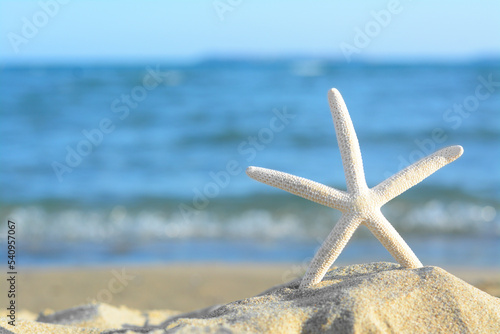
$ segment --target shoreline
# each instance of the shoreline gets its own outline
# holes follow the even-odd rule
[[[90,303],[94,301],[116,306],[124,305],[131,308],[146,310],[164,309],[187,312],[217,304],[222,304],[254,296],[276,285],[281,284],[300,276],[305,269],[303,265],[296,263],[238,263],[233,264],[215,262],[213,263],[183,263],[163,265],[137,265],[104,267],[100,266],[77,268],[26,268],[18,274],[18,285],[19,293],[16,302],[18,310],[27,318],[31,318],[40,312],[48,310],[56,311]],[[500,267],[490,268],[466,266],[451,266],[443,268],[464,281],[496,297],[500,297]]]

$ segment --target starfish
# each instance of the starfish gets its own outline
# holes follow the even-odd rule
[[[426,178],[442,167],[453,161],[462,155],[464,149],[460,146],[450,146],[442,149],[414,163],[372,188],[368,188],[365,178],[361,154],[357,137],[345,103],[339,91],[333,88],[327,93],[343,164],[347,188],[346,192],[303,178],[282,172],[264,168],[249,166],[246,171],[247,175],[258,181],[278,188],[312,201],[338,210],[342,212],[341,217],[312,260],[300,284],[300,289],[310,287],[320,282],[330,267],[337,258],[359,225],[364,223],[390,253],[404,268],[422,268],[422,264],[403,239],[381,212],[380,208],[386,203]]]

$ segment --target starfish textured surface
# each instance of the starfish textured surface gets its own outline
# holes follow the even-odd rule
[[[462,155],[464,149],[460,146],[452,146],[444,148],[414,163],[372,188],[368,188],[366,183],[358,140],[346,106],[342,97],[338,91],[333,88],[328,93],[329,102],[342,159],[347,188],[347,192],[336,189],[310,180],[285,173],[260,167],[248,167],[246,172],[252,178],[263,183],[273,186],[318,203],[342,211],[341,217],[312,260],[306,273],[302,280],[300,287],[305,288],[320,282],[360,224],[365,224],[391,254],[403,267],[412,268],[417,268],[423,265],[399,234],[383,215],[380,210],[381,206],[421,181],[439,169]]]

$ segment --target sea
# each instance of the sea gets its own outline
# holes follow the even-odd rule
[[[255,181],[244,174],[248,165],[276,169],[345,190],[345,179],[326,92],[334,86],[341,92],[349,110],[360,144],[368,187],[372,187],[428,154],[450,145],[463,145],[464,155],[385,205],[381,210],[425,265],[488,267],[500,267],[500,60],[441,62],[346,62],[304,58],[248,59],[213,59],[186,63],[160,62],[125,64],[10,64],[0,69],[0,236],[5,255],[8,234],[15,237],[17,265],[26,267],[219,262],[236,263],[307,263],[340,217],[339,212]],[[336,262],[342,264],[381,261],[395,261],[366,227],[360,227]]]

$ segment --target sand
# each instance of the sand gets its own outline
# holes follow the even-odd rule
[[[236,314],[254,303],[252,312],[259,314],[259,319],[268,323],[263,329],[269,332],[285,328],[282,324],[295,324],[290,332],[297,332],[312,315],[303,309],[296,309],[292,312],[286,300],[280,299],[274,295],[263,302],[262,297],[248,298],[275,285],[281,285],[298,273],[295,265],[229,265],[211,264],[193,266],[179,265],[162,268],[143,267],[104,269],[52,270],[26,270],[19,278],[19,291],[22,292],[17,300],[19,307],[28,311],[19,311],[17,315],[18,321],[15,331],[3,321],[0,325],[14,333],[31,333],[27,328],[33,328],[33,333],[41,333],[44,328],[50,333],[99,333],[104,329],[121,328],[125,320],[128,326],[158,325],[167,319],[171,322],[168,327],[176,330],[188,331],[198,326],[221,330],[225,328],[232,331],[243,332],[250,325],[240,319],[236,320],[228,318],[228,314]],[[498,296],[500,281],[500,271],[487,269],[466,270],[454,268],[450,269],[468,281]],[[499,300],[476,289],[450,275],[454,284],[456,279],[471,296],[487,296],[495,301]],[[215,304],[209,311],[219,310],[208,319],[199,319],[207,316],[207,310],[189,315],[183,314],[182,319],[174,320],[173,316]],[[61,319],[67,318],[69,314],[87,314],[87,320],[61,324]],[[404,286],[413,286],[415,277],[404,277],[393,280],[391,284],[401,281]],[[67,309],[75,305],[82,305],[75,309],[61,313],[52,310]],[[38,319],[60,324],[44,324],[32,321]],[[224,308],[219,306],[237,300],[248,301],[230,304]],[[263,309],[273,310],[267,313],[267,318],[262,316]],[[99,302],[91,306],[84,306],[92,301]],[[366,291],[361,294],[366,297],[371,295]],[[43,310],[43,314],[40,318],[37,313]],[[369,298],[379,298],[378,293]],[[331,296],[321,302],[332,300]],[[243,318],[251,319],[249,313]],[[316,321],[308,321],[309,326]],[[256,305],[254,300],[261,300]],[[460,303],[467,304],[463,299]],[[453,300],[459,298],[453,295]]]
[[[23,270],[18,277],[19,294],[17,298],[18,305],[22,309],[37,313],[46,309],[59,310],[95,301],[117,306],[125,305],[138,309],[170,309],[186,312],[216,304],[221,304],[252,296],[265,290],[272,286],[283,283],[298,276],[289,274],[297,265],[288,264],[252,264],[238,265],[211,263],[207,264],[184,264],[160,266],[93,268],[51,269]],[[122,284],[112,284],[115,292],[110,294],[106,291],[110,291],[109,284],[118,276],[116,273],[135,277],[125,277]],[[5,299],[0,299],[4,306]]]
[[[62,268],[26,269],[21,271],[17,281],[20,291],[17,297],[19,308],[36,313],[46,309],[59,310],[95,301],[117,306],[125,305],[138,309],[170,309],[186,312],[216,304],[221,304],[253,296],[275,285],[284,283],[300,276],[306,267],[295,264],[228,264],[213,263],[209,264],[182,264],[159,266],[132,266],[104,268]],[[445,267],[446,270],[469,283],[494,296],[500,297],[500,269]],[[123,269],[126,275],[133,275],[134,279],[126,280],[121,290],[110,295],[102,290],[109,290],[108,286],[115,276],[113,272],[122,273]],[[5,305],[6,297],[2,293],[2,305]],[[121,287],[117,286],[115,291]]]

